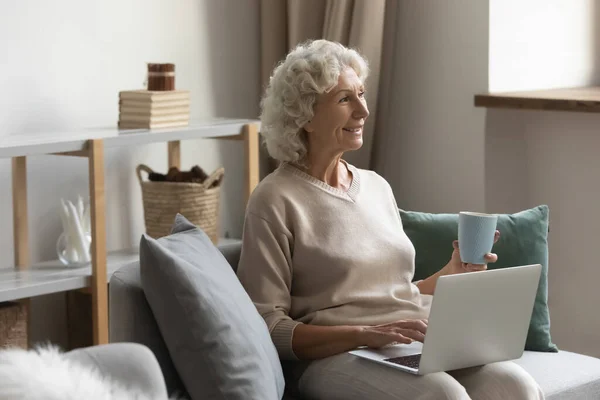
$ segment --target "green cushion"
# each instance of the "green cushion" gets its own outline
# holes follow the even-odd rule
[[[487,266],[492,269],[539,263],[543,266],[525,347],[529,351],[557,352],[559,348],[551,341],[550,328],[550,318],[547,300],[548,244],[547,240],[549,219],[549,209],[545,204],[513,214],[499,214],[497,228],[501,235],[499,241],[494,245],[493,252],[498,255],[498,261]],[[405,231],[416,249],[416,263],[414,280],[424,279],[441,269],[450,260],[453,249],[452,242],[457,239],[458,227],[458,214],[436,214],[399,210]]]

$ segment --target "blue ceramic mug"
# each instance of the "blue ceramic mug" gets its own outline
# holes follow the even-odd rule
[[[479,264],[486,264],[485,255],[491,252],[493,246],[498,217],[494,214],[488,214],[472,212],[459,212],[458,235],[459,245],[461,260],[464,263]]]

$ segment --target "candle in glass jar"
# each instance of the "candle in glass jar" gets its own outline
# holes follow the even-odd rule
[[[152,91],[164,91],[175,90],[175,65],[171,63],[147,63],[147,71],[148,77],[147,82],[147,90]]]

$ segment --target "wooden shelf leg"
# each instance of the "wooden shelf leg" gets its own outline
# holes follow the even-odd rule
[[[181,170],[181,160],[180,141],[169,141],[168,144],[168,168],[175,167]]]
[[[19,269],[23,269],[29,267],[29,255],[28,246],[29,242],[28,233],[27,186],[26,156],[12,158],[12,184],[13,206],[13,221],[14,243],[14,249],[15,264]]]
[[[26,156],[21,156],[12,158],[12,189],[13,211],[13,230],[14,252],[14,262],[17,269],[22,270],[28,268],[30,264],[28,225],[27,179]],[[25,310],[27,317],[27,336],[28,340],[27,347],[30,347],[31,329],[31,308],[29,299],[25,299],[20,301]]]
[[[255,124],[245,124],[242,133],[244,141],[244,148],[246,161],[245,182],[245,196],[246,206],[253,191],[258,184],[260,179],[259,172],[259,135],[257,127]]]
[[[104,162],[104,149],[102,140],[89,140],[89,168],[90,212],[92,235],[91,255],[92,261],[92,275],[91,284],[93,341],[95,345],[108,343],[108,298],[107,275],[106,240],[105,201]]]

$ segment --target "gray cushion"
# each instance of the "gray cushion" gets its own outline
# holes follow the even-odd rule
[[[547,400],[579,400],[600,399],[600,359],[595,358],[565,351],[560,351],[556,353],[547,353],[526,351],[521,358],[514,361],[531,374],[541,387]]]
[[[156,240],[146,235],[142,237],[140,244],[140,271],[143,289],[175,366],[191,398],[224,399],[281,399],[284,391],[284,380],[279,358],[264,321],[238,280],[230,265],[204,232],[178,215],[171,235]]]

